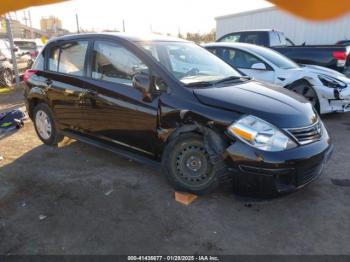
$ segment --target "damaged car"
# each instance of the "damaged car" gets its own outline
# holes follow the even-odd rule
[[[216,56],[196,44],[180,39],[156,35],[139,37],[122,34],[105,34],[83,34],[59,37],[49,41],[37,58],[32,68],[26,72],[24,79],[26,83],[25,93],[27,109],[40,139],[47,145],[55,145],[66,136],[106,149],[133,160],[159,167],[176,190],[199,194],[211,192],[221,184],[233,184],[237,186],[259,188],[272,192],[281,193],[290,192],[302,187],[319,177],[332,151],[332,143],[324,125],[312,106],[306,99],[288,90],[255,81],[241,74]]]
[[[275,84],[284,87],[301,95],[308,99],[320,114],[336,112],[350,112],[350,79],[344,75],[332,69],[314,65],[299,65],[294,62],[285,56],[271,49],[265,47],[244,43],[211,43],[203,46],[212,52],[229,64],[243,73],[256,79],[257,80]]]

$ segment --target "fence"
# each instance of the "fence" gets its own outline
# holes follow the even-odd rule
[[[18,46],[17,43],[19,44],[27,41],[22,40],[16,41],[15,42],[12,36],[11,24],[8,18],[3,18],[3,32],[0,36],[0,90],[6,88],[19,88],[22,80],[22,76],[27,69],[31,67],[34,57],[30,49],[26,48],[22,48],[22,46]]]

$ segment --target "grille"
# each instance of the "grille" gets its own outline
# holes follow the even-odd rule
[[[286,131],[290,134],[302,145],[311,143],[316,141],[320,139],[322,135],[322,125],[319,119],[316,123],[308,127],[296,128],[287,129]]]

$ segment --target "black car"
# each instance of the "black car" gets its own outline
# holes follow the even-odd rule
[[[38,57],[33,66],[25,75],[27,86],[25,92],[27,108],[39,137],[45,144],[54,145],[67,136],[81,140],[143,162],[163,167],[163,172],[176,190],[200,194],[210,192],[220,184],[234,181],[235,185],[259,187],[274,192],[290,192],[308,183],[319,176],[332,150],[331,141],[326,129],[311,105],[302,97],[287,90],[254,81],[242,75],[210,52],[191,42],[163,36],[135,37],[122,34],[83,34],[56,38],[48,43]]]

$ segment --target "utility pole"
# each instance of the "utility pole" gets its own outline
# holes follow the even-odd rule
[[[76,21],[77,31],[78,35],[80,32],[79,27],[79,23],[78,14],[76,14]]]
[[[28,15],[30,30],[31,38],[33,39],[34,38],[34,34],[32,24],[32,22],[30,10],[28,10]]]
[[[7,16],[6,18],[5,16],[6,26],[6,30],[8,39],[10,44],[10,48],[12,60],[13,68],[15,73],[16,87],[17,88],[19,88],[19,77],[17,63],[15,51],[15,47],[14,45],[13,38],[10,21]]]
[[[125,23],[123,18],[122,22],[123,28],[123,32],[125,32]]]

